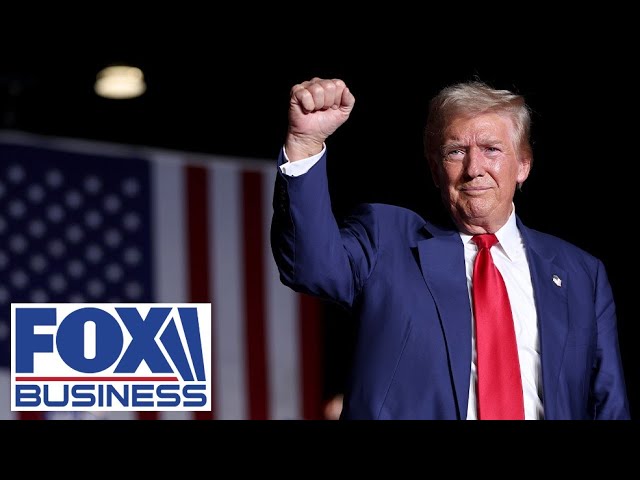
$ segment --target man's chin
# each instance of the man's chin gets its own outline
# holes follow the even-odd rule
[[[487,226],[493,223],[492,219],[495,217],[495,209],[485,207],[471,209],[467,208],[460,211],[454,212],[454,220],[463,231],[468,231],[472,234],[479,233],[485,233],[481,231]]]
[[[494,203],[485,198],[472,198],[467,200],[460,210],[459,212],[462,219],[469,221],[481,221],[495,215],[497,208]]]

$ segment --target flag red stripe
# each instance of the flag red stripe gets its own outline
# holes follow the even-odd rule
[[[248,375],[248,390],[249,418],[258,420],[267,419],[269,414],[267,385],[268,381],[265,328],[265,297],[263,245],[264,237],[262,229],[263,210],[262,199],[262,177],[260,173],[247,171],[242,174],[243,216],[243,240],[244,262],[246,329],[246,352]]]
[[[210,261],[209,252],[212,247],[212,240],[209,236],[208,226],[209,222],[208,201],[208,192],[209,176],[213,173],[206,168],[199,166],[186,166],[186,207],[185,216],[187,220],[187,228],[188,236],[187,240],[188,284],[189,301],[209,303],[212,279],[209,274]],[[195,419],[213,419],[213,412],[198,411],[193,413]],[[215,399],[213,375],[214,371],[211,367],[211,398]],[[212,322],[214,321],[212,311]],[[212,351],[214,344],[212,340]],[[212,352],[212,362],[214,357]]]
[[[43,420],[44,418],[44,413],[40,411],[22,411],[18,412],[18,418],[21,420]]]
[[[137,415],[138,420],[157,420],[159,419],[159,415],[157,411],[139,411],[138,410]]]
[[[323,338],[322,333],[320,301],[313,297],[303,294],[299,294],[300,353],[302,368],[302,407],[303,419],[314,420],[322,419],[322,383],[323,375],[321,349]]]

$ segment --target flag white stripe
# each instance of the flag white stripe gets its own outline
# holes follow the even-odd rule
[[[267,322],[266,328],[268,359],[267,357],[270,385],[270,419],[302,419],[301,396],[301,378],[299,353],[299,335],[296,293],[280,283],[278,270],[272,255],[269,236],[272,213],[272,204],[274,184],[273,171],[262,174],[263,183],[263,216],[265,275]]]
[[[159,411],[158,414],[158,420],[190,420],[194,418],[193,412],[185,411]]]
[[[0,420],[10,420],[18,418],[18,412],[11,412],[11,372],[9,368],[0,368]]]
[[[137,420],[139,412],[131,411],[107,411],[103,412],[94,412],[97,416],[99,418],[106,420]]]
[[[181,157],[165,154],[161,156],[157,155],[152,159],[153,191],[152,204],[154,208],[154,226],[153,237],[156,250],[155,264],[157,269],[154,279],[156,287],[156,301],[187,302],[189,297],[187,291],[187,246],[186,211],[184,162]],[[184,420],[193,419],[193,412],[177,411],[163,411],[158,413],[158,418],[162,420]]]
[[[182,163],[168,154],[154,156],[151,162],[152,213],[153,225],[152,235],[154,248],[154,262],[153,279],[155,286],[155,302],[187,302],[188,298],[186,290],[188,284],[186,274],[186,215],[184,193],[184,167]]]
[[[213,290],[211,298],[213,310],[213,345],[214,356],[213,369],[215,400],[213,410],[214,417],[218,419],[247,419],[247,382],[245,348],[245,313],[243,290],[244,281],[242,255],[242,205],[241,176],[236,166],[217,166],[210,177],[209,192],[209,211],[212,216],[209,221],[209,234],[213,244],[210,270],[213,283]]]

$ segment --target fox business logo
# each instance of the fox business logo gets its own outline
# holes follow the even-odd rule
[[[13,411],[151,411],[158,410],[211,411],[211,304],[11,304],[11,338],[12,356],[11,379],[11,403]]]

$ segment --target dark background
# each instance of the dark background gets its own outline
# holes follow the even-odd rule
[[[403,205],[430,217],[443,214],[422,155],[422,132],[428,99],[450,82],[477,78],[499,88],[507,88],[525,95],[533,111],[534,169],[515,201],[518,213],[528,226],[565,238],[604,260],[617,304],[620,337],[633,415],[639,408],[638,363],[634,357],[634,341],[639,332],[634,308],[637,258],[634,225],[637,214],[637,87],[631,73],[638,58],[631,39],[632,32],[623,23],[604,20],[615,33],[603,34],[596,22],[578,37],[569,32],[559,38],[548,36],[545,24],[538,25],[534,46],[525,49],[521,39],[534,34],[528,29],[507,28],[501,35],[486,37],[487,24],[464,28],[452,21],[442,35],[423,36],[417,29],[410,38],[380,27],[346,40],[338,28],[329,35],[276,35],[279,26],[249,37],[240,32],[229,35],[212,30],[193,40],[168,28],[163,37],[150,37],[133,45],[116,42],[108,47],[92,43],[81,35],[61,45],[54,36],[40,36],[32,47],[25,33],[14,38],[0,58],[0,111],[2,128],[38,133],[243,157],[264,158],[266,162],[274,162],[285,136],[289,87],[314,76],[343,78],[358,99],[350,120],[328,141],[330,186],[337,216],[344,214],[357,202],[372,201]],[[340,392],[348,365],[354,326],[345,313],[327,304],[325,396]],[[135,64],[145,71],[148,90],[141,98],[125,101],[100,99],[92,91],[98,69],[116,62]]]

